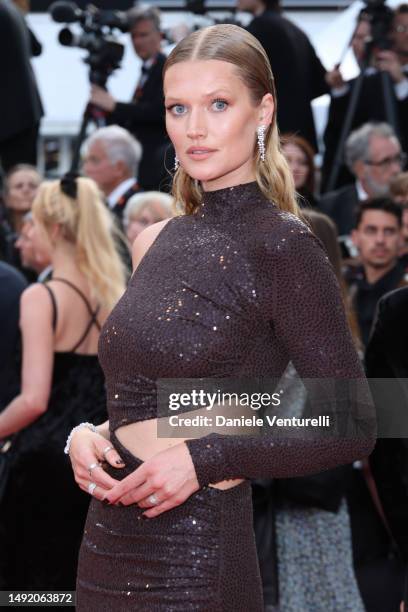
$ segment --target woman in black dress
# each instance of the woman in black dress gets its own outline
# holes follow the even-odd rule
[[[4,589],[74,590],[78,552],[88,506],[88,497],[74,485],[69,463],[63,452],[65,440],[71,428],[84,420],[93,420],[100,423],[106,419],[106,398],[103,375],[96,354],[100,328],[111,309],[124,291],[124,273],[111,236],[112,221],[95,184],[89,179],[66,179],[42,185],[33,205],[33,240],[49,248],[53,270],[52,280],[45,284],[36,283],[24,291],[21,298],[20,323],[23,342],[22,387],[20,394],[12,400],[0,415],[0,440],[15,435],[10,449],[12,465],[0,510],[4,535],[0,543],[0,554],[5,566]]]
[[[69,451],[78,484],[93,495],[80,554],[77,587],[77,610],[216,611],[261,612],[263,604],[253,531],[250,477],[289,477],[316,472],[368,455],[373,445],[374,423],[362,372],[346,322],[338,285],[321,245],[297,216],[293,180],[280,150],[275,115],[275,89],[268,60],[260,44],[244,29],[230,25],[217,25],[194,33],[177,45],[165,63],[164,82],[167,129],[178,157],[173,194],[186,213],[152,226],[140,234],[133,245],[134,273],[126,292],[103,327],[98,352],[106,376],[109,421],[95,430],[85,424],[71,435]],[[279,378],[291,359],[302,378],[324,378],[324,396],[316,410],[333,413],[337,405],[354,433],[351,437],[288,440],[271,436],[213,434],[192,440],[158,436],[157,379]],[[336,396],[335,389],[344,390],[355,381],[361,397]],[[91,470],[93,463],[106,459],[108,465]],[[122,468],[115,463],[121,459],[126,463]]]

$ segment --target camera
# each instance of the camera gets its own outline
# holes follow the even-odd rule
[[[114,28],[124,32],[128,31],[128,22],[126,12],[101,10],[92,5],[87,5],[86,10],[81,10],[75,3],[62,1],[53,2],[49,10],[54,21],[58,23],[78,23],[82,29],[81,34],[75,34],[69,27],[65,27],[60,31],[58,39],[61,45],[82,48],[89,52],[84,61],[90,66],[90,81],[104,88],[110,74],[119,67],[124,54],[124,47],[113,34]]]

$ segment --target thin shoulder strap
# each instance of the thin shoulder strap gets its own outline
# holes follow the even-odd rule
[[[97,318],[100,311],[100,305],[97,306],[95,310],[93,310],[87,298],[81,290],[69,280],[57,277],[53,277],[52,280],[62,282],[66,284],[72,288],[82,299],[86,306],[91,318],[90,319],[87,326],[79,340],[71,350],[70,352],[75,352],[80,346],[82,344],[89,333],[93,325],[97,326],[98,331],[101,331],[101,326]]]
[[[57,324],[57,305],[56,301],[55,296],[52,290],[46,283],[42,283],[44,287],[48,292],[50,296],[52,307],[53,314],[52,315],[52,328],[54,332],[55,332]]]
[[[93,325],[96,325],[99,331],[101,330],[101,327],[99,323],[96,319],[95,317],[96,317],[100,307],[98,306],[97,310],[92,317],[89,322],[84,332],[79,340],[71,350],[70,352],[74,352],[79,348],[86,338],[90,331]]]
[[[57,277],[52,277],[51,281],[56,281],[64,283],[69,286],[81,297],[85,304],[87,308],[90,315],[94,315],[94,311],[93,311],[88,299],[87,298],[83,292],[74,284],[70,281],[66,279]]]

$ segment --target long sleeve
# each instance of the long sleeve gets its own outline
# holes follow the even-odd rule
[[[305,439],[283,439],[270,434],[254,437],[213,434],[186,442],[201,486],[233,478],[280,478],[312,474],[366,457],[373,449],[375,433],[375,417],[367,384],[347,324],[338,284],[331,266],[320,243],[303,223],[293,217],[282,214],[282,222],[263,234],[261,247],[257,249],[259,275],[258,280],[258,305],[273,330],[285,359],[292,361],[300,377],[307,380],[318,379],[317,384],[310,384],[309,399],[315,414],[331,414],[338,417],[346,435],[317,437]]]

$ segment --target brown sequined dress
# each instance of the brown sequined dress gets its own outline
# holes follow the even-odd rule
[[[126,463],[123,477],[142,464],[117,441],[114,431],[125,424],[156,417],[156,380],[162,378],[280,377],[291,359],[301,377],[358,379],[364,377],[347,327],[337,283],[325,252],[306,226],[293,215],[282,212],[262,195],[255,182],[205,194],[201,208],[195,214],[173,218],[165,226],[134,273],[127,290],[105,324],[100,337],[100,358],[106,378],[111,439]],[[288,477],[316,472],[366,456],[373,446],[374,427],[369,419],[361,418],[362,438],[291,441],[215,434],[187,442],[196,470],[201,489],[180,506],[153,519],[142,519],[139,506],[115,507],[92,499],[80,555],[77,589],[78,610],[112,611],[183,612],[190,610],[214,612],[262,612],[263,602],[252,525],[250,478]],[[226,491],[207,486],[228,478],[246,478],[245,482]],[[359,409],[351,404],[346,409],[358,419]],[[118,470],[109,471],[118,479]]]

